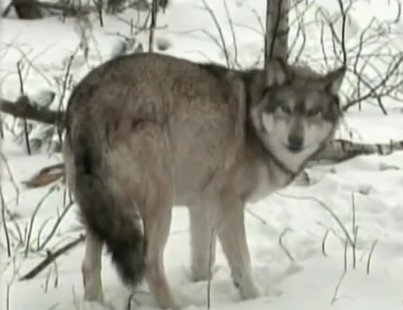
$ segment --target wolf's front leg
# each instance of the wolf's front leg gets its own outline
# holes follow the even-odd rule
[[[251,263],[247,243],[244,222],[244,202],[240,199],[226,199],[224,198],[219,206],[216,227],[217,234],[221,243],[224,252],[231,270],[233,280],[235,285],[239,290],[240,294],[243,299],[253,299],[261,295],[256,285],[251,272]]]

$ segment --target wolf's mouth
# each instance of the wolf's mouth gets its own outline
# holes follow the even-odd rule
[[[284,147],[289,151],[294,154],[296,154],[302,152],[307,147],[302,146],[298,146],[292,145],[285,143],[283,143]]]
[[[290,146],[288,146],[287,149],[292,153],[298,153],[304,150],[304,148],[294,148]]]

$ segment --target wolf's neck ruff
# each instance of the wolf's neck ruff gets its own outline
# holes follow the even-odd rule
[[[295,169],[292,168],[285,162],[276,156],[276,154],[270,150],[270,147],[266,146],[263,141],[261,141],[263,149],[264,149],[269,159],[271,159],[275,165],[286,173],[289,174],[292,179],[296,177],[304,168],[309,161],[311,160],[319,153],[324,149],[326,142],[328,139],[325,140],[318,148],[311,153],[306,156],[302,159],[299,160],[301,161],[297,164],[297,168]],[[329,133],[328,138],[329,138],[333,135]]]
[[[261,125],[254,123],[253,118],[251,119],[247,130],[250,130],[250,135],[254,137],[260,151],[268,162],[272,162],[281,170],[285,173],[289,175],[292,180],[301,170],[303,166],[303,163],[301,163],[301,167],[295,170],[290,167],[280,159],[271,151],[270,147],[265,144],[261,133],[262,129]]]
[[[300,167],[296,170],[294,170],[291,168],[285,163],[280,159],[273,153],[269,149],[264,146],[263,147],[265,148],[267,155],[275,164],[275,165],[286,173],[290,175],[291,178],[293,178],[297,175],[299,174],[299,173],[302,169],[303,164],[299,165],[302,167]]]
[[[287,68],[285,64],[278,63],[269,73],[268,79],[262,71],[254,71],[252,75],[245,74],[243,79],[246,86],[247,121],[249,125],[245,128],[252,135],[268,165],[273,164],[292,179],[303,169],[307,162],[316,156],[324,147],[326,143],[332,136],[340,118],[340,111],[333,106],[338,107],[338,90],[345,71],[343,68],[322,76],[312,74],[307,77],[306,72],[289,72],[296,69]],[[290,137],[298,137],[302,142],[296,151],[291,150]]]
[[[243,81],[245,86],[245,98],[247,110],[246,121],[246,129],[247,133],[257,144],[259,150],[268,162],[272,162],[282,171],[289,176],[290,180],[294,179],[302,169],[304,164],[303,162],[297,170],[293,169],[276,156],[264,142],[262,131],[264,130],[261,121],[260,116],[254,115],[253,108],[258,102],[264,98],[268,90],[268,89],[264,84],[264,71],[257,70],[242,74]]]
[[[264,127],[260,116],[256,109],[254,112],[249,110],[250,114],[249,123],[247,129],[253,137],[257,144],[260,151],[268,162],[272,162],[281,170],[289,176],[291,180],[295,178],[304,168],[307,162],[311,160],[319,153],[323,150],[327,142],[332,136],[334,134],[334,130],[330,132],[322,142],[322,143],[317,146],[317,148],[312,151],[304,156],[297,159],[298,154],[290,154],[291,157],[295,155],[296,163],[294,167],[291,167],[289,163],[282,159],[277,155],[275,150],[266,142],[265,137]]]

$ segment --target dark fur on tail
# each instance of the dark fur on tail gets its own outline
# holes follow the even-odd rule
[[[114,193],[108,187],[105,181],[105,175],[99,172],[104,169],[103,154],[96,149],[96,146],[89,141],[88,134],[75,140],[70,147],[74,158],[74,164],[76,172],[75,181],[75,196],[80,208],[81,218],[86,227],[91,233],[102,241],[106,243],[107,248],[111,254],[112,260],[116,267],[123,281],[127,284],[134,287],[142,281],[144,275],[145,265],[144,257],[145,253],[145,243],[140,220],[135,207],[132,208],[122,207],[122,201],[121,197],[115,197]]]

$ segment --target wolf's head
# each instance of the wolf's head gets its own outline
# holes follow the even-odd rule
[[[342,115],[339,104],[339,90],[345,74],[346,68],[342,67],[323,75],[301,68],[292,67],[278,59],[269,62],[266,90],[260,101],[251,108],[252,123],[255,128],[260,139],[267,150],[276,161],[291,171],[296,172],[301,169],[303,164],[321,149],[332,136]]]

